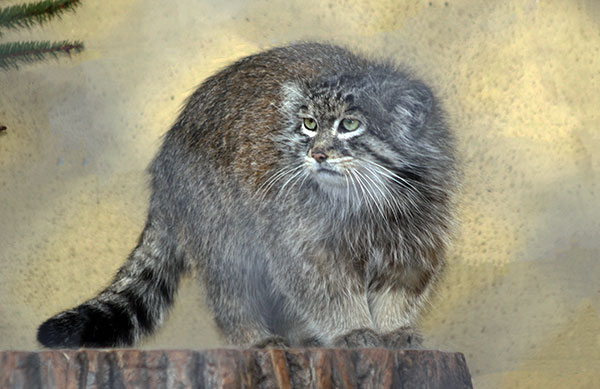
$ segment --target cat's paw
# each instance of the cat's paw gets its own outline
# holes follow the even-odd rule
[[[270,336],[259,341],[253,344],[251,348],[273,349],[276,348],[287,348],[290,346],[287,342],[283,337],[279,336]]]
[[[323,346],[323,342],[319,339],[316,337],[308,337],[310,338],[305,338],[300,341],[298,345],[299,347],[310,348],[321,347]]]
[[[380,347],[382,344],[382,340],[379,334],[378,334],[372,329],[365,328],[363,329],[359,329],[353,330],[346,334],[339,336],[333,340],[333,344],[335,347],[354,348],[361,348]]]
[[[422,343],[423,339],[421,334],[413,328],[409,327],[402,327],[383,336],[383,341],[386,347],[390,348],[407,349],[418,349],[422,348]]]

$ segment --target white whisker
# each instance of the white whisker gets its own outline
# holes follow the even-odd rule
[[[382,208],[380,203],[377,200],[375,196],[371,191],[367,189],[366,191],[369,197],[370,197],[374,204],[377,208],[383,220],[384,218],[385,220],[385,215]],[[363,182],[365,186],[365,188],[368,186],[367,177],[360,172],[359,170],[355,170],[355,173],[364,180]]]
[[[395,208],[401,210],[405,215],[409,216],[412,212],[412,210],[417,208],[417,205],[415,201],[419,193],[413,185],[407,186],[406,180],[402,179],[402,182],[394,178],[398,176],[388,169],[374,162],[366,160],[362,160],[368,163],[362,166],[371,171],[381,180],[382,176],[398,184],[407,191],[399,191],[398,188],[392,187],[388,185],[383,185],[390,194],[389,199],[395,204]],[[401,196],[402,198],[410,203],[411,207],[408,207],[399,200],[398,196]]]
[[[294,173],[297,170],[303,167],[301,163],[300,165],[293,167],[286,167],[281,169],[277,171],[257,189],[256,193],[256,197],[262,201],[266,195],[276,182],[284,178],[286,175]]]
[[[348,178],[349,177],[351,182],[351,186],[356,196],[356,201],[359,202],[359,206],[362,200],[360,197],[357,187],[355,183],[354,177],[352,174],[352,170],[347,170],[347,171],[349,174]]]
[[[360,178],[357,173],[357,170],[352,169],[350,171],[355,177],[361,191],[366,198],[368,191]],[[370,202],[369,202],[367,198],[365,202],[366,203],[369,210],[371,214],[375,214],[372,206]]]
[[[350,208],[350,183],[347,174],[344,174],[344,176],[346,183],[346,205],[347,205],[346,209],[349,210]],[[344,172],[345,173],[347,173],[347,170]]]
[[[277,194],[278,197],[283,190],[284,192],[285,187],[297,177],[306,171],[300,170],[296,172],[295,171],[299,169],[298,168],[293,170],[294,174],[291,175],[288,179],[282,186],[279,190]],[[304,166],[300,165],[299,168],[303,167]]]
[[[364,159],[366,160],[362,160],[373,165],[376,166],[381,169],[381,174],[382,174],[396,182],[404,186],[407,186],[412,189],[416,192],[418,192],[418,191],[409,181],[395,173],[389,169],[373,161]]]
[[[379,184],[375,185],[382,197],[385,201],[389,209],[395,209],[402,208],[397,198],[397,194],[383,181],[377,169],[373,169],[366,165],[362,167],[372,174],[372,178],[366,173],[367,178],[371,179],[375,183],[373,180],[376,179]],[[393,212],[394,218],[397,218],[395,212]]]

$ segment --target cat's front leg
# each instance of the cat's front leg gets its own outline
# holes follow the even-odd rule
[[[275,270],[275,277],[279,288],[285,289],[288,300],[288,307],[297,313],[302,319],[300,325],[304,327],[304,333],[311,334],[321,346],[358,348],[363,347],[375,347],[383,345],[381,336],[376,332],[375,324],[370,312],[364,282],[340,261],[328,260],[316,261],[298,261],[290,265],[293,269],[281,266]]]
[[[377,327],[378,332],[382,335],[383,344],[387,347],[392,348],[421,348],[422,337],[415,328],[415,324],[417,316],[424,302],[415,295],[402,288],[391,288],[380,291],[374,291],[370,293],[369,299],[372,315]]]
[[[377,333],[373,320],[369,311],[366,293],[351,294],[341,289],[348,287],[340,285],[339,293],[332,292],[332,284],[320,291],[314,291],[322,295],[320,307],[307,307],[310,314],[310,320],[318,332],[323,344],[327,346],[349,348],[358,348],[379,347],[383,345],[383,338]],[[315,301],[320,300],[316,295]],[[320,293],[329,293],[324,296]]]
[[[420,289],[411,288],[401,284],[398,284],[374,290],[369,291],[369,305],[377,330],[382,336],[383,342],[386,347],[395,348],[420,348],[422,344],[422,336],[416,328],[416,324],[419,314],[424,307],[431,292],[431,285],[428,283]]]

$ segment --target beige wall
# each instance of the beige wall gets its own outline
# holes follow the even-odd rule
[[[36,326],[48,316],[92,296],[104,286],[132,248],[143,225],[149,193],[144,170],[185,98],[205,77],[239,57],[298,39],[329,40],[408,64],[439,92],[460,142],[465,178],[459,213],[462,223],[446,278],[423,325],[429,347],[465,352],[477,387],[600,387],[600,2],[593,0],[548,0],[350,1],[251,1],[185,1],[129,0],[105,2],[86,1],[78,11],[40,29],[6,34],[0,41],[35,38],[84,40],[88,50],[73,58],[0,72],[0,122],[9,128],[0,138],[0,349],[38,349],[34,337]],[[220,344],[193,280],[186,280],[169,321],[155,337],[144,342],[143,347],[212,347]]]

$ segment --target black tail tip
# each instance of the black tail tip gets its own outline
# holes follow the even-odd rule
[[[76,311],[66,311],[47,320],[38,328],[37,337],[38,342],[44,346],[50,348],[77,348],[82,347],[82,341],[81,337],[82,329],[82,325],[80,317]]]
[[[44,346],[50,348],[79,348],[83,347],[102,348],[121,346],[129,346],[133,344],[133,326],[130,318],[125,311],[120,309],[104,310],[84,304],[76,308],[61,313],[45,321],[39,328],[37,334],[37,340]]]

